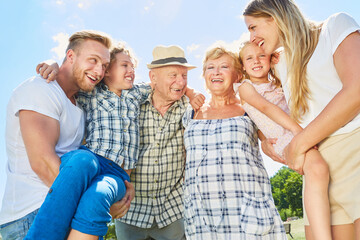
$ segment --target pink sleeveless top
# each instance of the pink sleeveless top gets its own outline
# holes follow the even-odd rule
[[[292,133],[273,121],[264,114],[249,104],[245,102],[242,106],[246,112],[265,136],[268,138],[276,138],[278,139],[274,147],[276,153],[283,157],[283,152],[284,148],[288,145],[293,137]],[[260,94],[268,101],[276,105],[288,114],[290,113],[282,88],[278,88],[271,82],[259,84],[253,84],[250,80],[246,79],[240,83],[234,83],[234,89],[235,93],[238,93],[238,87],[245,82],[251,83],[256,90]]]

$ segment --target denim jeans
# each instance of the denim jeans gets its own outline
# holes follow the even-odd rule
[[[38,208],[37,210],[36,210],[17,220],[7,223],[0,225],[0,232],[3,240],[23,240],[26,235],[30,227],[33,222],[35,217],[39,210]]]
[[[83,146],[78,150],[72,151],[62,156],[59,175],[55,180],[28,233],[25,239],[32,239],[43,240],[41,239],[63,240],[67,235],[70,227],[84,233],[99,236],[104,236],[107,232],[107,225],[111,220],[111,216],[109,213],[110,206],[124,197],[126,190],[124,180],[131,181],[128,175],[123,169],[113,162],[92,152]]]

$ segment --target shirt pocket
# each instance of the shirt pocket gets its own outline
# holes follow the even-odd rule
[[[116,104],[109,98],[102,97],[104,98],[97,98],[97,103],[100,108],[105,110],[106,111],[113,111],[115,107]]]
[[[274,228],[275,221],[274,218],[275,211],[272,206],[270,198],[266,196],[264,197],[258,197],[256,198],[250,195],[244,194],[242,198],[243,200],[241,208],[241,215],[240,217],[241,227],[244,231],[247,234],[257,236],[261,236],[269,234]]]

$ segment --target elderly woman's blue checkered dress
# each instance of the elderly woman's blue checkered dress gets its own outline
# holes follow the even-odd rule
[[[235,117],[228,119],[206,120],[191,120],[191,110],[183,116],[183,122],[186,129],[184,135],[186,151],[186,163],[184,188],[185,228],[187,239],[246,240],[252,240],[259,239],[264,240],[287,239],[281,220],[273,201],[270,182],[262,161],[259,151],[256,128],[253,122],[246,116]]]

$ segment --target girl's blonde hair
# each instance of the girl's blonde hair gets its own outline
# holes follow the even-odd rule
[[[262,17],[268,18],[272,17],[275,21],[279,29],[279,38],[284,50],[286,58],[288,70],[288,81],[290,81],[290,102],[289,102],[292,118],[300,122],[302,117],[309,109],[307,101],[312,95],[308,86],[307,73],[307,65],[317,45],[321,28],[321,24],[316,24],[306,19],[301,13],[299,9],[293,0],[252,0],[247,6],[243,12],[243,16]]]
[[[239,60],[241,65],[244,66],[243,58],[244,56],[244,49],[250,45],[255,43],[253,43],[249,41],[245,41],[245,42],[241,44],[239,54]],[[277,87],[281,87],[281,83],[280,79],[276,76],[273,68],[271,67],[269,70],[269,74],[273,84]],[[243,74],[242,80],[246,79],[250,79],[250,77],[247,72],[243,69],[242,72],[242,76]]]

